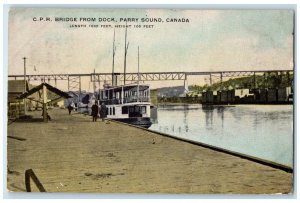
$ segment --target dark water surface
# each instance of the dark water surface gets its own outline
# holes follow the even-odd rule
[[[272,161],[289,166],[293,165],[293,105],[245,105],[229,106],[207,107],[200,105],[166,105],[158,107],[158,118],[157,123],[153,124],[150,129],[188,139],[197,141],[219,147],[253,156]]]

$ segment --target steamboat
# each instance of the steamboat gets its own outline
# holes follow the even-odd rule
[[[125,47],[124,70],[124,85],[117,85],[117,77],[121,73],[114,73],[114,60],[116,48],[114,44],[115,44],[115,33],[114,31],[113,50],[112,77],[112,85],[104,84],[103,89],[99,91],[99,104],[105,104],[107,108],[107,118],[126,123],[146,128],[148,128],[152,125],[151,118],[151,112],[150,108],[151,104],[150,99],[150,86],[145,84],[140,84],[140,75],[138,74],[138,79],[137,83],[131,84],[126,84],[126,59],[129,43],[127,43],[127,29],[126,27],[125,36]],[[139,74],[139,46],[138,48],[138,72]]]
[[[145,128],[149,128],[152,123],[150,119],[150,89],[149,85],[127,84],[128,85],[112,86],[106,85],[104,89],[100,90],[99,98],[100,104],[105,103],[107,110],[107,118],[134,125],[140,126]]]

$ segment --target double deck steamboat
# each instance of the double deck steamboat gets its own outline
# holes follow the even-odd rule
[[[134,125],[140,126],[145,128],[149,128],[152,123],[150,119],[150,89],[149,85],[141,84],[143,85],[135,84],[128,84],[124,85],[116,86],[111,86],[105,85],[104,89],[100,90],[99,98],[100,104],[104,103],[107,108],[107,118]]]
[[[138,80],[136,84],[126,84],[126,59],[129,43],[127,43],[127,26],[125,32],[125,47],[124,70],[124,85],[117,85],[117,75],[121,75],[114,72],[114,63],[116,47],[115,46],[115,32],[114,30],[113,47],[113,51],[112,74],[112,85],[106,84],[104,85],[104,89],[99,90],[99,102],[100,104],[104,103],[107,108],[107,118],[119,121],[146,128],[150,127],[152,123],[150,119],[151,115],[150,108],[150,85],[141,84],[139,83],[140,79],[140,75],[138,74]],[[139,46],[138,48],[138,72],[139,74]]]

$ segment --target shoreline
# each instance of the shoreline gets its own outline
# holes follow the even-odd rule
[[[162,135],[163,136],[170,137],[170,138],[189,143],[199,146],[207,148],[213,150],[231,155],[245,159],[255,162],[281,170],[289,173],[293,173],[294,170],[293,167],[283,164],[253,156],[238,152],[230,150],[216,146],[208,144],[202,142],[184,138],[169,134],[154,130],[142,128],[142,127],[137,126],[112,120],[108,120],[110,121],[119,123],[133,127],[139,128],[147,131]]]
[[[157,103],[159,104],[155,107],[164,106],[182,106],[195,105],[195,106],[197,105],[209,107],[227,106],[233,106],[231,107],[238,106],[248,106],[252,105],[259,106],[269,106],[267,105],[274,106],[284,105],[283,106],[289,105],[294,106],[294,104],[284,103],[286,104],[271,104],[273,103],[267,104],[256,104],[258,103],[254,104],[210,104],[194,103]]]

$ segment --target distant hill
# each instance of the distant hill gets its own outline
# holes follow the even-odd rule
[[[181,97],[185,96],[185,91],[184,86],[175,86],[173,87],[169,87],[157,88],[157,96],[160,97]]]
[[[287,87],[292,86],[293,74],[287,75],[288,74],[277,75],[275,72],[270,74],[266,74],[266,76],[261,75],[257,75],[254,80],[254,76],[243,77],[237,78],[232,78],[228,80],[222,82],[222,89],[242,89],[265,88],[276,88]],[[157,97],[185,97],[185,91],[184,86],[175,86],[173,87],[169,87],[157,88]],[[208,85],[198,86],[200,85],[191,85],[187,88],[189,88],[189,93],[194,93],[199,94],[205,91],[210,90],[215,91],[221,89],[221,83],[219,82],[210,86]],[[253,84],[255,80],[255,85]]]
[[[223,82],[222,85],[220,82],[212,84],[211,86],[207,85],[200,86],[198,85],[194,85],[189,87],[189,90],[192,92],[200,93],[204,91],[209,90],[215,91],[221,89],[221,87],[226,90],[227,89],[245,89],[266,88],[281,88],[286,87],[293,86],[293,74],[288,75],[286,74],[279,75],[276,73],[272,73],[270,74],[266,74],[265,76],[261,75],[257,75],[256,77],[252,76],[236,78],[233,78]]]

